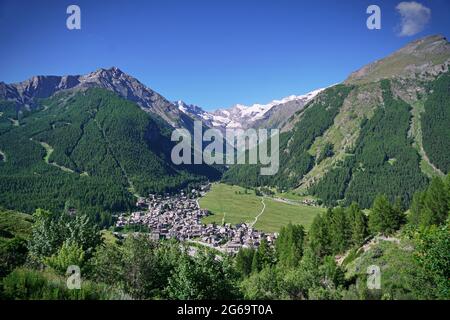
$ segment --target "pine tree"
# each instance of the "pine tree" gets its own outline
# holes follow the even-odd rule
[[[423,213],[421,217],[421,225],[427,226],[434,225],[439,225],[445,222],[448,216],[449,210],[450,210],[449,205],[450,198],[447,190],[447,187],[444,183],[440,178],[434,178],[426,192],[424,199],[424,208]]]
[[[332,253],[340,253],[346,250],[350,242],[351,234],[351,226],[349,222],[346,217],[346,213],[344,209],[340,207],[336,207],[333,211],[331,222],[331,231],[330,235],[331,237],[331,241]]]
[[[399,205],[392,205],[389,201],[387,197],[383,195],[384,196],[378,196],[375,200],[369,216],[369,227],[372,234],[381,233],[386,235],[390,235],[400,228],[401,224],[404,219],[404,215]]]
[[[319,215],[315,217],[309,231],[308,238],[309,242],[309,246],[316,256],[323,257],[332,253],[330,233],[330,226],[332,214],[333,214],[331,209],[327,209],[329,210],[324,214]]]
[[[259,251],[255,250],[253,256],[251,267],[251,272],[253,273],[257,273],[261,271],[262,269],[262,264],[259,257],[258,252]]]
[[[406,221],[406,219],[405,210],[402,201],[401,197],[397,197],[392,208],[393,210],[392,214],[391,215],[391,220],[396,230],[400,228]]]
[[[414,194],[410,210],[410,213],[408,217],[408,221],[411,225],[415,226],[419,226],[421,223],[422,216],[425,206],[424,202],[426,194],[426,192],[419,191]]]
[[[368,235],[367,217],[362,211],[356,203],[354,203],[349,207],[347,209],[347,216],[351,225],[351,244],[354,246],[361,246]]]
[[[299,225],[292,225],[290,222],[287,226],[282,228],[276,242],[276,255],[279,263],[284,266],[289,267],[296,267],[300,262],[301,258],[303,255],[303,248],[305,233],[303,226]]]
[[[252,266],[255,249],[250,249],[242,248],[238,253],[236,257],[236,269],[240,272],[243,277],[246,277],[251,274],[252,270]]]
[[[272,265],[274,262],[274,254],[273,250],[269,245],[266,239],[263,239],[260,244],[258,248],[254,253],[253,259],[252,262],[252,272],[258,272],[265,268],[266,267]]]

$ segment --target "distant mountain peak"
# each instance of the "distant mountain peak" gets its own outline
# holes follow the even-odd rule
[[[412,79],[421,78],[428,80],[443,72],[447,71],[450,65],[450,44],[444,36],[440,35],[433,35],[419,39],[408,44],[387,57],[369,64],[352,73],[345,82],[350,84],[367,83],[390,78],[408,78]]]
[[[163,97],[146,86],[133,77],[125,73],[117,67],[112,67],[108,69],[101,68],[85,75],[45,76],[39,75],[18,83],[8,84],[0,83],[0,99],[3,99],[15,102],[18,106],[22,106],[31,109],[37,104],[37,98],[47,98],[58,92],[66,90],[81,90],[91,88],[100,88],[109,90],[128,100],[133,101],[146,111],[154,113],[159,116],[173,126],[177,127],[181,113],[176,107]]]
[[[93,72],[88,75],[94,76],[103,77],[119,78],[122,76],[133,78],[122,71],[122,70],[117,67],[114,66],[106,69],[104,68],[100,68]]]
[[[274,100],[267,104],[254,104],[249,106],[241,104],[236,104],[229,108],[221,108],[212,112],[208,112],[197,106],[187,104],[181,100],[175,103],[182,112],[195,119],[203,121],[208,126],[224,130],[225,128],[243,129],[251,127],[258,123],[258,126],[262,125],[264,122],[274,115],[271,110],[277,109],[276,112],[283,115],[282,118],[286,119],[305,105],[324,89],[318,89],[303,95],[292,95],[279,100]]]

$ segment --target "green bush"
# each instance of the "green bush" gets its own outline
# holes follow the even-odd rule
[[[69,266],[73,265],[77,266],[81,268],[84,264],[85,260],[85,253],[81,247],[77,244],[66,241],[62,246],[58,252],[50,257],[44,258],[44,263],[51,268],[57,272],[61,274],[65,274]]]
[[[66,279],[51,273],[32,270],[24,268],[20,268],[15,270],[2,280],[3,294],[3,298],[9,300],[93,300],[113,298],[104,286],[93,284],[89,282],[82,282],[81,289],[69,290],[66,285]]]

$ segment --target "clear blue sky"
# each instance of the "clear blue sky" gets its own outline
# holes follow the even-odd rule
[[[343,1],[329,0],[300,1],[296,0],[173,0],[122,1],[43,0],[35,1],[0,0],[0,80],[8,83],[21,81],[33,75],[45,75],[84,74],[102,67],[117,66],[171,100],[181,99],[208,109],[230,106],[237,103],[263,103],[292,94],[299,94],[344,80],[349,73],[365,64],[388,54],[415,39],[431,34],[439,33],[448,36],[450,29],[450,0],[416,0],[431,10],[431,20],[419,34],[402,38],[398,34],[400,17],[395,8],[401,0],[347,0]],[[369,31],[366,27],[366,8],[371,4],[378,4],[382,10],[382,31]],[[70,31],[66,28],[66,8],[70,3],[81,6],[82,30]]]

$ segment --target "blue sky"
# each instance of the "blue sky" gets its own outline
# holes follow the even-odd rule
[[[34,1],[0,0],[0,80],[8,83],[21,81],[33,75],[85,74],[101,67],[117,66],[171,100],[181,99],[208,109],[230,106],[237,103],[264,103],[293,94],[300,94],[344,80],[349,73],[374,60],[381,58],[411,41],[424,36],[439,33],[449,37],[450,25],[450,0],[417,1],[431,11],[431,19],[417,30],[404,31],[400,25],[401,18],[396,8],[400,1],[362,0],[318,0],[312,1],[290,0],[171,0],[121,1],[44,0]],[[369,31],[366,26],[366,9],[371,4],[378,4],[382,11],[382,30]],[[67,30],[66,25],[66,7],[75,3],[81,7],[81,30]]]

